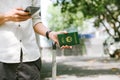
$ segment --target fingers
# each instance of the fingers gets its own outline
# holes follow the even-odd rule
[[[71,46],[65,45],[60,48],[62,49],[71,49],[73,47]],[[58,34],[56,35],[60,34],[67,34],[69,32],[65,31],[60,31],[56,33]],[[56,42],[59,46],[59,42],[57,36],[56,36],[57,40],[56,38]],[[54,41],[55,41],[55,40],[54,39]]]
[[[55,32],[51,31],[53,32],[50,32],[49,36],[51,40],[52,39],[58,46],[59,44],[59,43],[57,35],[60,34],[67,34],[67,31],[63,31]],[[61,49],[72,48],[72,46],[65,45],[61,47]]]
[[[65,45],[67,46],[62,46],[61,49],[72,49],[72,46],[71,46]]]
[[[23,12],[25,11],[21,8],[17,8],[15,9],[14,9],[7,13],[8,15],[9,17],[10,15],[10,21],[16,21],[14,22],[24,21],[30,18],[31,18],[31,17],[28,12]]]
[[[17,10],[23,10],[23,8],[19,7],[17,8],[15,9]]]
[[[14,15],[14,21],[17,21],[15,22],[20,21],[24,21],[30,18],[30,16],[24,16],[18,15]]]
[[[59,34],[67,34],[69,32],[65,31],[59,31]]]
[[[25,16],[30,14],[28,13],[30,12],[25,12],[23,8],[16,8],[12,10],[11,11],[10,13],[17,15]]]
[[[30,16],[29,13],[30,12],[25,12],[22,10],[17,10],[16,13],[16,15],[26,16]]]

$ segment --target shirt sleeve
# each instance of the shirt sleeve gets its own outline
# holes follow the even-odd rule
[[[39,11],[35,13],[32,17],[33,22],[33,26],[40,22],[42,22],[41,19],[41,9],[39,9]],[[32,1],[33,6],[37,7],[41,7],[40,2],[40,0],[32,0],[33,2]]]

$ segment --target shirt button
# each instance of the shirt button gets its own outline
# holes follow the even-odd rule
[[[21,27],[20,23],[18,26]]]
[[[22,42],[22,40],[19,41]]]

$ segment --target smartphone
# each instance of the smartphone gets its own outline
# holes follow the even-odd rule
[[[37,12],[40,8],[41,7],[37,7],[29,6],[23,11],[27,12],[31,13],[29,14],[32,15]]]

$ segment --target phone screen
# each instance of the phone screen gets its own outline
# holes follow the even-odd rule
[[[28,12],[31,14],[29,15],[32,15],[37,12],[40,8],[41,7],[36,7],[30,6],[28,7],[23,11]]]

